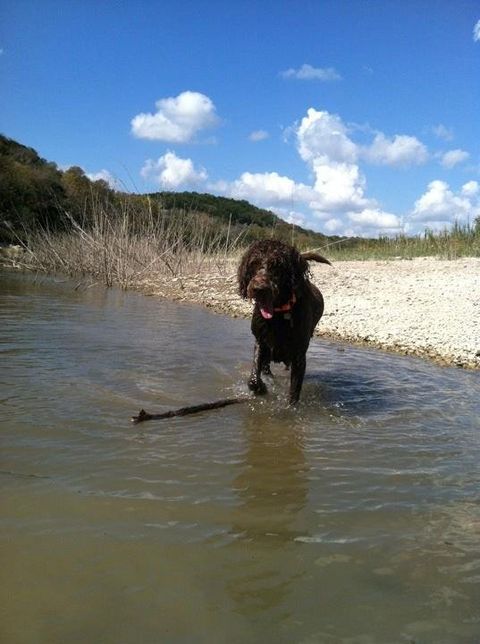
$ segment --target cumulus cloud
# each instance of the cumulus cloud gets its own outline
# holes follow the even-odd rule
[[[350,139],[347,127],[339,116],[310,108],[298,126],[296,133],[298,151],[302,159],[308,163],[314,177],[313,192],[314,196],[309,205],[317,217],[331,220],[333,213],[341,211],[360,210],[370,205],[364,194],[366,182],[356,162],[358,157],[358,146]]]
[[[410,216],[410,221],[434,228],[442,228],[457,221],[472,221],[480,215],[479,184],[475,181],[470,181],[463,185],[457,194],[451,190],[449,185],[445,181],[436,180],[429,183],[426,192],[415,202],[413,210]]]
[[[309,205],[320,217],[322,213],[326,213],[361,209],[369,205],[369,201],[365,198],[364,193],[366,182],[357,165],[353,164],[332,162],[328,163],[321,160],[314,160],[312,165],[315,177],[314,186],[314,198]]]
[[[162,189],[169,190],[174,190],[182,186],[196,186],[207,180],[208,174],[204,168],[196,169],[191,159],[183,159],[179,157],[173,152],[169,151],[157,160],[147,160],[141,170],[141,176],[145,179],[157,183]]]
[[[302,119],[296,133],[297,135],[299,153],[306,162],[315,159],[327,162],[341,162],[356,163],[360,158],[373,164],[395,166],[419,165],[425,163],[428,159],[428,151],[425,145],[414,136],[404,135],[395,135],[389,138],[379,131],[369,145],[360,146],[353,141],[348,128],[339,116],[310,108],[307,112],[307,116]]]
[[[352,212],[348,213],[348,218],[352,224],[359,226],[363,230],[379,231],[386,232],[399,232],[403,226],[400,218],[394,214],[386,212],[378,208],[367,208],[359,212]]]
[[[375,137],[371,145],[363,148],[362,155],[366,160],[374,164],[396,166],[420,165],[425,163],[428,158],[428,152],[424,144],[419,141],[416,137],[405,135],[396,135],[391,138],[386,137],[383,133],[378,133]]]
[[[317,80],[325,82],[328,81],[342,80],[340,75],[333,67],[323,68],[317,68],[307,64],[303,64],[300,68],[296,69],[294,68],[290,68],[281,72],[280,75],[285,79],[308,80]]]
[[[239,178],[231,182],[220,182],[211,187],[218,192],[236,198],[249,200],[259,205],[273,210],[288,220],[299,219],[299,215],[288,217],[293,208],[303,208],[313,214],[327,232],[342,234],[374,234],[379,231],[384,233],[397,232],[401,227],[401,219],[394,214],[383,210],[376,200],[366,197],[366,180],[357,163],[364,152],[351,138],[349,129],[338,115],[310,108],[302,119],[292,129],[295,135],[297,149],[301,158],[308,164],[313,180],[310,186],[274,172],[264,173],[244,172]],[[389,153],[388,162],[395,158],[395,162],[406,158],[407,154],[402,147],[402,139],[389,141],[384,137],[384,149],[393,146],[393,150],[383,151],[384,158]],[[410,141],[409,151],[414,147]]]
[[[312,198],[314,194],[313,190],[304,184],[296,182],[288,177],[280,175],[276,172],[264,173],[256,173],[244,172],[238,179],[230,183],[225,183],[222,185],[217,184],[217,188],[234,198],[251,200],[264,206],[271,208],[287,206],[294,201],[304,203]]]
[[[263,130],[256,130],[252,132],[251,132],[249,136],[248,135],[249,140],[253,142],[257,142],[262,141],[268,138],[269,138],[269,134],[267,131]]]
[[[358,129],[346,125],[340,116],[311,108],[296,127],[297,149],[302,159],[308,163],[314,178],[313,187],[314,198],[307,205],[318,219],[323,222],[323,228],[330,233],[361,235],[378,233],[389,234],[397,233],[403,229],[403,220],[396,214],[385,211],[377,201],[367,195],[367,181],[360,168],[361,162],[394,167],[401,167],[424,164],[429,160],[429,153],[425,145],[414,136],[398,134],[388,138],[383,132],[375,132],[370,143],[360,145],[352,138]],[[476,186],[468,185],[466,190],[474,191]],[[439,130],[444,136],[446,131]]]
[[[459,149],[455,149],[446,152],[440,155],[440,162],[442,166],[449,169],[468,159],[470,155],[466,151]]]
[[[302,159],[307,162],[314,179],[312,186],[297,182],[289,177],[280,175],[276,172],[264,173],[245,172],[235,181],[215,184],[216,190],[235,198],[247,199],[279,213],[282,208],[292,209],[293,203],[297,208],[300,204],[314,213],[319,220],[332,221],[342,213],[360,211],[377,206],[376,201],[365,198],[365,179],[355,161],[357,157],[357,145],[349,138],[346,126],[338,116],[316,110],[312,108],[297,126],[296,133],[297,148]]]
[[[217,183],[215,189],[219,192],[235,198],[245,199],[276,212],[286,220],[301,221],[304,215],[308,226],[308,218],[312,216],[321,224],[320,228],[330,234],[366,236],[381,234],[395,234],[404,230],[418,233],[426,227],[441,229],[457,221],[473,221],[480,213],[480,187],[478,181],[469,181],[455,192],[443,181],[432,181],[408,213],[399,214],[388,211],[375,199],[368,195],[366,179],[361,166],[368,163],[396,168],[423,164],[437,157],[445,167],[452,167],[468,158],[468,153],[459,149],[433,155],[417,137],[403,134],[387,135],[369,128],[362,130],[363,144],[355,142],[360,128],[347,125],[337,114],[310,108],[301,120],[288,129],[294,138],[300,158],[306,163],[312,178],[310,185],[273,172],[263,173],[245,172],[235,181]],[[454,135],[445,126],[437,125],[435,135],[446,140]]]
[[[298,220],[300,215],[296,211],[294,216],[285,217],[286,212],[292,214],[292,208],[300,206],[313,213],[317,219],[324,222],[325,229],[329,231],[341,231],[341,222],[347,212],[361,212],[369,208],[374,209],[379,206],[375,201],[365,197],[366,180],[355,162],[357,158],[357,146],[349,137],[347,128],[338,116],[311,108],[295,129],[297,148],[302,159],[308,163],[313,179],[312,185],[296,182],[292,178],[280,175],[276,172],[258,173],[245,172],[235,181],[218,183],[212,188],[221,193],[236,198],[247,199],[259,205],[273,210],[288,220]],[[359,229],[370,224],[365,217],[356,223]],[[389,228],[394,226],[398,223],[389,221]],[[348,221],[350,227],[356,222]],[[384,223],[377,218],[377,223]]]
[[[384,211],[376,202],[375,200],[371,200],[372,205],[362,210],[346,212],[340,217],[335,217],[330,219],[325,222],[324,227],[327,232],[348,236],[367,237],[374,237],[379,234],[386,235],[396,235],[404,229],[402,219],[398,216],[392,213]]]
[[[469,157],[463,150],[451,150],[441,155],[432,155],[417,137],[402,134],[388,135],[370,128],[361,130],[362,144],[356,142],[354,137],[359,136],[359,128],[345,123],[339,115],[310,108],[302,119],[289,128],[289,133],[293,135],[300,158],[307,164],[312,180],[307,184],[276,172],[244,172],[234,181],[221,181],[207,186],[211,191],[240,199],[246,199],[260,206],[273,210],[288,221],[298,222],[313,216],[325,232],[343,235],[374,236],[378,234],[394,234],[407,229],[412,232],[419,231],[426,227],[441,228],[450,225],[456,220],[473,220],[480,215],[480,188],[477,181],[468,181],[456,193],[443,181],[432,181],[406,217],[388,211],[375,199],[368,195],[367,182],[360,165],[366,163],[379,164],[395,168],[422,164],[437,157],[447,167],[452,167]],[[143,170],[148,173],[155,171],[162,185],[176,185],[188,179],[178,178],[179,172],[173,172],[174,178],[167,176],[166,169],[175,166],[163,157]],[[180,160],[186,163],[182,177],[199,181],[206,181],[206,171],[194,169],[190,160]],[[450,133],[444,126],[437,126],[437,136],[446,139]],[[250,135],[251,140],[262,140],[264,131],[259,130]],[[365,136],[371,140],[365,144]]]
[[[479,42],[480,40],[480,20],[478,20],[473,29],[473,39],[475,42]]]
[[[163,98],[156,101],[156,113],[141,113],[135,116],[131,122],[132,133],[139,138],[177,143],[186,143],[191,142],[199,131],[216,126],[219,122],[214,103],[205,95],[197,92],[185,91],[175,97]]]
[[[301,121],[296,132],[299,153],[303,160],[311,162],[315,160],[327,163],[332,162],[346,162],[353,163],[357,160],[358,154],[357,146],[349,137],[346,127],[340,117],[325,111],[318,111],[313,108],[309,108],[306,115]]]

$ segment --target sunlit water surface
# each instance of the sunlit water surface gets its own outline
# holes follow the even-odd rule
[[[244,393],[252,346],[248,322],[213,315],[202,309],[111,290],[76,288],[71,282],[5,273],[0,275],[2,506],[1,642],[14,643],[83,643],[240,642],[473,644],[480,641],[480,374],[441,367],[415,359],[321,341],[311,344],[301,407],[296,412],[284,409],[288,376],[278,367],[266,399],[193,416],[132,426],[128,418],[142,407],[155,412]]]

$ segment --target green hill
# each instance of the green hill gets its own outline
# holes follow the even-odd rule
[[[296,243],[300,248],[325,245],[325,239],[337,239],[287,223],[270,211],[255,206],[246,201],[193,192],[159,192],[146,195],[131,194],[114,190],[101,180],[92,182],[80,167],[72,167],[65,171],[58,169],[57,165],[40,157],[36,151],[0,134],[0,242],[10,242],[25,237],[27,233],[44,227],[50,231],[63,230],[72,224],[65,213],[87,226],[94,219],[95,208],[104,207],[124,213],[126,206],[136,213],[137,229],[142,225],[142,209],[148,208],[150,216],[164,215],[166,211],[173,217],[180,213],[188,213],[189,217],[209,218],[211,224],[241,239],[243,244],[258,238],[273,237]]]
[[[301,248],[324,245],[328,240],[335,239],[314,231],[297,226],[286,222],[270,211],[255,206],[244,200],[238,200],[204,193],[190,192],[160,192],[150,194],[149,197],[156,200],[167,210],[180,210],[192,213],[202,213],[218,221],[225,226],[233,226],[235,230],[247,229],[244,236],[245,242],[272,236],[289,242],[293,242]]]

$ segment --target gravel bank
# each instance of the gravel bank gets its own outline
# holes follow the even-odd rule
[[[323,291],[326,304],[325,313],[317,328],[316,335],[358,343],[363,343],[399,352],[427,357],[442,363],[469,368],[480,368],[480,258],[464,258],[450,261],[431,258],[421,258],[412,260],[368,261],[351,261],[337,262],[333,268],[322,265],[312,265],[313,282]],[[217,271],[208,276],[200,274],[167,282],[163,279],[151,277],[140,285],[145,293],[183,301],[199,303],[216,311],[234,316],[249,317],[252,305],[240,299],[236,291],[235,263],[231,262],[221,273]]]

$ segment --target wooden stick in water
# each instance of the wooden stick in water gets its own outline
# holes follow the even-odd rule
[[[204,411],[221,408],[227,406],[252,400],[252,396],[243,396],[245,397],[230,398],[202,404],[180,408],[176,410],[171,410],[157,414],[151,414],[142,409],[137,416],[132,416],[131,421],[135,424],[150,420],[160,420],[180,416],[184,416]]]

